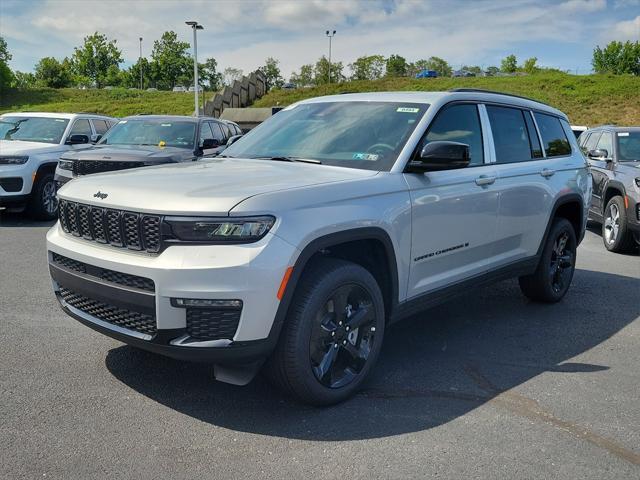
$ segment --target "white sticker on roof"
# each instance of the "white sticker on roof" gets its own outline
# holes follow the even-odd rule
[[[127,122],[127,120],[122,120],[117,123],[121,124],[126,124]]]
[[[619,132],[618,131],[617,136],[622,137],[627,137],[629,136],[629,132]]]

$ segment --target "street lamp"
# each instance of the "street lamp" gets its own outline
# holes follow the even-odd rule
[[[329,39],[329,56],[328,60],[329,64],[328,79],[328,83],[331,83],[331,49],[332,37],[336,35],[336,30],[331,30],[333,31],[326,30],[326,35]]]
[[[139,36],[140,48],[139,62],[140,78],[140,90],[143,90],[143,80],[142,61],[141,63],[142,57],[142,42],[143,38]]]
[[[199,104],[198,97],[199,83],[198,72],[197,49],[197,30],[202,30],[205,28],[195,21],[187,21],[186,24],[192,27],[193,31],[193,37],[194,59],[194,81],[195,99],[195,116],[198,117],[199,115]]]

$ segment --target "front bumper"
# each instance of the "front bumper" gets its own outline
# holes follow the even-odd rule
[[[34,177],[38,169],[34,168],[31,161],[27,161],[27,163],[19,165],[4,165],[0,166],[0,200],[3,204],[7,204],[11,202],[16,203],[18,198],[28,196],[32,191]]]
[[[275,235],[269,234],[258,243],[241,245],[171,246],[157,256],[98,244],[68,235],[56,224],[47,234],[49,265],[55,293],[64,311],[82,323],[106,335],[140,348],[182,360],[205,361],[220,364],[235,364],[249,362],[266,357],[275,346],[280,326],[274,321],[279,307],[277,292],[286,268],[293,263],[298,254],[297,249]],[[242,308],[235,333],[228,338],[205,340],[189,337],[189,333],[186,308],[174,306],[176,298],[224,300],[242,300]],[[103,308],[84,308],[85,304],[68,302],[69,290],[86,300],[118,309],[130,309],[142,315],[150,315],[154,320],[153,331],[139,331],[114,324]],[[129,287],[63,267],[54,261],[54,254],[82,263],[92,270],[104,270],[151,280],[153,284],[149,292]]]

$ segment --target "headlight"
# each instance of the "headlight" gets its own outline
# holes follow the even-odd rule
[[[276,221],[273,216],[261,216],[259,217],[229,217],[219,218],[205,217],[201,218],[187,217],[183,218],[177,217],[165,217],[165,222],[170,226],[173,236],[180,241],[204,243],[215,243],[219,242],[230,243],[249,243],[257,241],[264,237]]]
[[[72,171],[73,169],[73,161],[67,160],[59,160],[58,165],[59,168],[63,170],[67,170]]]
[[[0,164],[5,165],[10,165],[23,164],[27,162],[29,158],[28,156],[3,156],[1,157],[0,158]]]

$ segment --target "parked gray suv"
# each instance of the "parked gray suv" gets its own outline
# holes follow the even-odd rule
[[[589,218],[601,224],[603,241],[606,248],[613,252],[628,252],[640,244],[640,127],[627,127],[603,126],[585,131],[579,138],[580,147],[588,159],[593,179],[593,191],[589,213]]]
[[[482,91],[462,90],[436,93],[420,92],[351,94],[317,98],[296,103],[275,114],[213,160],[86,176],[70,182],[59,190],[61,219],[47,234],[48,259],[54,290],[63,310],[83,324],[136,347],[180,359],[212,362],[217,380],[246,385],[262,366],[278,386],[304,402],[325,405],[347,399],[367,379],[378,357],[388,325],[481,284],[518,276],[523,293],[534,301],[557,302],[564,297],[572,281],[578,245],[584,235],[591,190],[590,174],[563,112],[529,99]]]

